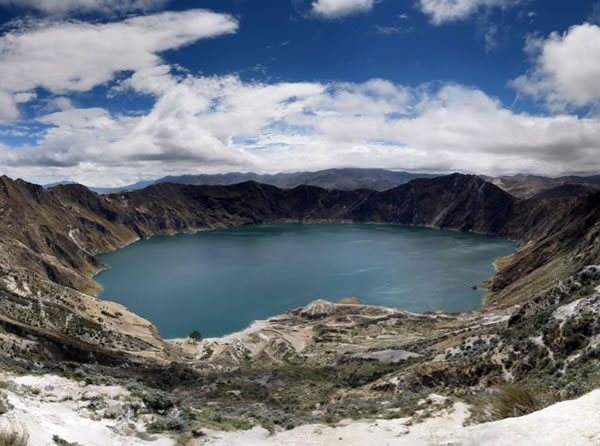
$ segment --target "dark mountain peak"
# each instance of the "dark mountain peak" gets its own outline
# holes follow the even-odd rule
[[[420,178],[414,179],[404,184],[398,186],[391,190],[399,190],[418,187],[434,188],[441,187],[450,187],[459,191],[461,187],[463,188],[468,186],[471,187],[474,185],[478,187],[484,187],[487,185],[500,189],[489,183],[477,175],[457,173],[431,178]]]
[[[39,202],[42,198],[44,190],[41,186],[31,183],[29,183],[19,178],[14,180],[4,174],[0,179],[0,194],[5,196],[9,200],[15,200],[23,204],[27,204],[27,201],[34,200]]]
[[[98,200],[97,194],[92,191],[84,185],[77,183],[71,184],[61,184],[53,187],[47,190],[48,193],[55,196],[66,197],[74,201],[87,203],[91,200],[95,201]]]
[[[68,180],[65,180],[57,182],[42,185],[46,189],[47,189],[61,185],[80,184],[80,183],[74,181]]]
[[[503,234],[506,221],[510,219],[517,200],[509,194],[475,175],[468,175],[456,173],[450,175],[428,179],[416,179],[390,190],[381,193],[380,203],[381,213],[386,212],[385,221],[429,226],[487,233]],[[384,211],[388,207],[385,203],[394,203],[394,212]]]

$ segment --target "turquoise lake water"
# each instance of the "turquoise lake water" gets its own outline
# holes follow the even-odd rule
[[[443,310],[448,311],[467,311],[480,307],[485,290],[472,290],[472,285],[480,284],[494,275],[493,260],[511,253],[517,248],[514,242],[482,235],[397,225],[359,224],[277,224],[271,225],[247,226],[201,232],[193,235],[159,236],[137,242],[122,249],[98,257],[113,268],[97,275],[94,279],[104,287],[99,298],[118,302],[154,323],[164,338],[185,337],[194,329],[200,330],[204,337],[218,336],[243,329],[254,320],[268,318],[320,298],[336,301],[344,297],[357,296],[365,303],[404,308],[411,311]]]

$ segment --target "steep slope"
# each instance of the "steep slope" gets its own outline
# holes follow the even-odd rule
[[[439,228],[448,228],[460,231],[470,231],[502,235],[515,235],[507,233],[507,225],[513,216],[517,200],[502,190],[476,176],[468,175],[455,174],[430,180],[418,179],[392,189],[374,195],[359,208],[352,212],[353,218],[368,221],[376,218],[378,221],[428,226]]]
[[[490,300],[504,304],[522,301],[541,289],[549,286],[555,282],[581,270],[586,265],[598,264],[600,260],[600,242],[598,238],[600,231],[600,193],[579,197],[555,197],[547,199],[530,199],[518,203],[514,217],[508,226],[507,234],[521,234],[520,239],[523,247],[516,252],[494,278],[492,290],[501,291]]]

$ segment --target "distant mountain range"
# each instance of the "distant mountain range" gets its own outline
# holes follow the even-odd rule
[[[161,180],[149,180],[147,181],[142,181],[132,184],[124,186],[118,187],[96,187],[83,185],[87,187],[94,192],[99,193],[108,193],[119,192],[127,190],[139,190],[156,183],[156,182]],[[51,183],[43,185],[44,188],[47,189],[61,185],[72,185],[77,184],[84,185],[82,184],[77,182],[71,181],[61,181],[59,182]]]
[[[487,180],[516,197],[526,199],[536,197],[541,198],[560,195],[561,196],[581,196],[600,190],[600,175],[588,176],[566,176],[554,178],[532,175],[521,174],[512,176],[504,176],[492,178],[487,178]]]
[[[418,178],[435,178],[441,175],[422,173],[413,173],[380,169],[343,168],[345,169],[330,169],[314,172],[279,173],[270,175],[264,174],[235,172],[223,174],[209,174],[168,176],[155,180],[142,181],[121,187],[87,187],[93,191],[99,193],[109,193],[143,189],[151,185],[166,183],[193,185],[230,185],[250,181],[271,185],[284,189],[304,185],[315,186],[330,190],[348,190],[367,189],[382,191],[396,187]],[[538,198],[547,198],[559,196],[584,196],[600,190],[600,175],[590,176],[566,176],[555,178],[524,174],[520,174],[512,176],[481,177],[514,196],[521,199]],[[45,189],[59,185],[76,184],[72,180],[44,185]]]
[[[346,169],[331,169],[314,172],[281,173],[270,175],[263,175],[250,172],[244,173],[238,172],[222,174],[208,174],[194,175],[168,176],[155,180],[143,181],[120,187],[109,188],[99,187],[88,187],[93,191],[99,193],[108,193],[142,189],[153,184],[169,183],[193,185],[229,185],[241,183],[247,181],[255,181],[259,183],[272,185],[282,188],[291,188],[301,185],[308,185],[321,187],[325,189],[354,190],[363,188],[381,191],[392,188],[418,178],[433,178],[440,175],[420,173],[399,172],[381,169],[344,168]],[[68,184],[75,184],[72,180],[44,185],[45,188]]]

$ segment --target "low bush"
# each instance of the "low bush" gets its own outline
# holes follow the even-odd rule
[[[177,417],[169,416],[165,416],[159,418],[154,422],[147,426],[147,431],[151,433],[159,433],[165,431],[183,431],[187,426],[186,421],[181,418]]]
[[[175,403],[174,398],[169,394],[165,392],[158,390],[153,389],[142,393],[141,397],[144,403],[150,408],[154,410],[159,412],[163,412],[173,407]]]

